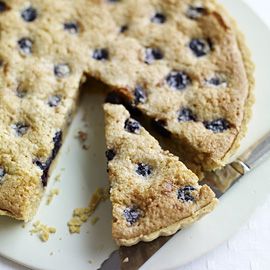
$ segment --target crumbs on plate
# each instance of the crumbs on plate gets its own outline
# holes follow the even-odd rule
[[[86,150],[88,150],[90,146],[85,143],[87,141],[88,135],[86,132],[80,130],[80,132],[79,130],[76,137],[79,139],[80,144],[81,144],[83,149]]]
[[[56,183],[57,182],[60,182],[61,178],[61,174],[60,173],[56,175],[54,179]]]
[[[89,218],[95,211],[99,204],[103,201],[107,200],[108,198],[109,193],[108,192],[108,188],[98,188],[93,194],[87,207],[83,208],[77,208],[73,210],[73,214],[71,219],[70,220],[67,224],[69,228],[69,232],[72,233],[80,233],[80,229],[82,224],[86,222]],[[100,218],[97,217],[93,218],[91,223],[94,225],[99,219]]]
[[[54,188],[52,189],[51,189],[48,195],[46,204],[49,205],[51,203],[55,196],[59,195],[59,191],[60,192],[58,188]]]
[[[33,228],[34,229],[30,230],[31,235],[33,234],[37,234],[39,237],[41,241],[46,242],[50,239],[49,238],[50,234],[54,234],[56,232],[56,228],[48,226],[43,224],[39,221],[36,221],[36,222],[32,224]]]
[[[93,217],[91,221],[91,224],[94,225],[98,222],[100,218],[97,216],[95,217]]]

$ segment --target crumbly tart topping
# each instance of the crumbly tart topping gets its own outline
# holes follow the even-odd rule
[[[94,77],[114,88],[125,96],[131,104],[153,119],[157,121],[196,157],[208,170],[221,166],[231,150],[235,148],[240,133],[244,134],[243,121],[251,106],[247,101],[250,94],[250,83],[246,63],[250,60],[244,49],[243,41],[238,39],[238,32],[232,20],[214,0],[199,1],[187,0],[136,0],[115,1],[103,0],[79,0],[75,1],[63,0],[34,0],[29,2],[22,0],[1,1],[0,18],[1,35],[0,74],[0,214],[6,214],[22,220],[29,220],[35,213],[46,185],[50,167],[61,145],[63,134],[74,110],[79,87],[86,75]]]
[[[108,104],[104,104],[105,118],[105,127],[107,146],[108,172],[111,185],[110,197],[113,208],[113,218],[112,231],[113,237],[119,245],[132,245],[141,240],[146,241],[150,241],[161,235],[169,235],[174,233],[181,228],[193,222],[201,216],[211,211],[216,203],[215,195],[207,185],[203,186],[199,185],[197,176],[187,169],[184,164],[179,161],[177,157],[161,149],[157,140],[152,137],[136,120],[130,118],[128,111],[122,105]]]

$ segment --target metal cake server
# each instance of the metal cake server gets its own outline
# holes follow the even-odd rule
[[[234,184],[250,171],[265,160],[270,156],[270,132],[269,132],[250,147],[234,161],[228,164],[221,169],[213,172],[206,173],[202,183],[208,184],[215,192],[217,197],[219,198]],[[134,246],[128,247],[121,247],[112,253],[108,259],[104,261],[99,270],[133,270],[137,269],[141,266],[173,236],[169,236],[167,237],[161,237],[149,243],[141,242]]]

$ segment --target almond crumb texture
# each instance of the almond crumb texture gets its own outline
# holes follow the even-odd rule
[[[108,171],[111,186],[110,197],[113,208],[113,216],[112,231],[113,237],[119,245],[131,245],[135,244],[141,240],[146,241],[150,241],[161,235],[171,235],[181,228],[185,227],[213,209],[217,201],[214,192],[206,185],[200,186],[196,175],[186,168],[184,164],[179,161],[177,157],[161,149],[157,140],[152,137],[137,121],[131,118],[127,110],[122,105],[104,104],[105,118],[105,128],[107,145]]]
[[[30,232],[32,234],[37,234],[39,237],[41,241],[46,242],[50,239],[49,238],[50,234],[54,234],[56,231],[57,230],[53,227],[50,227],[41,223],[40,221],[36,221],[33,225],[32,224],[33,228]]]
[[[172,137],[187,152],[190,159],[208,170],[221,167],[237,147],[240,139],[244,135],[251,110],[253,78],[253,68],[243,39],[229,15],[213,0],[196,1],[192,0],[127,0],[123,1],[101,0],[30,0],[10,0],[5,2],[0,15],[1,45],[0,73],[0,214],[14,217],[23,220],[31,220],[37,209],[46,187],[51,166],[61,146],[67,125],[71,122],[80,86],[87,75],[101,81],[114,89],[132,105],[141,111],[149,118],[157,122],[161,130],[166,130]],[[82,146],[87,150],[89,146]]]
[[[72,217],[68,223],[67,224],[69,228],[69,232],[72,233],[80,233],[80,229],[83,223],[85,223],[93,214],[100,203],[108,198],[108,189],[106,188],[98,188],[94,193],[91,198],[88,207],[82,208],[78,208],[74,209]],[[94,218],[93,218],[91,223],[94,225],[99,219],[98,217]]]

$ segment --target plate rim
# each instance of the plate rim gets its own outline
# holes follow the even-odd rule
[[[143,269],[153,269],[154,265],[156,270],[166,268],[160,268],[155,266],[163,267],[164,255],[162,255],[166,249],[171,250],[172,242],[177,242],[179,238],[188,236],[188,234],[200,231],[202,228],[202,226],[207,226],[210,221],[220,215],[220,213],[226,209],[231,205],[230,201],[236,201],[235,197],[238,189],[246,189],[252,185],[252,178],[261,173],[265,175],[270,173],[270,158],[267,161],[254,171],[247,176],[243,177],[244,181],[241,181],[232,187],[230,191],[223,196],[216,210],[192,226],[184,230],[179,232],[155,254],[140,268]],[[265,201],[267,192],[263,190],[258,192],[254,186],[256,193],[256,197],[260,197],[261,193],[263,198],[259,199],[256,204],[249,206],[249,210],[245,212],[241,219],[238,223],[238,225],[233,226],[234,228],[228,233],[219,240],[214,243],[209,247],[202,252],[198,252],[195,256],[190,257],[183,262],[183,261],[176,265],[173,261],[170,261],[169,256],[166,256],[166,262],[168,263],[168,267],[165,269],[176,269],[192,261],[197,259],[212,250],[229,238],[247,221],[256,209],[258,207]],[[39,265],[28,262],[25,260],[10,256],[11,255],[0,251],[0,255],[8,259],[9,260],[19,264],[19,266],[24,266],[30,268],[47,270],[52,268],[47,268],[41,267],[42,262]],[[258,15],[250,6],[247,1],[239,0],[237,4],[243,6],[245,10],[253,14],[254,18],[262,25],[268,30],[269,37],[270,39],[270,33],[268,25]],[[247,197],[251,195],[251,193],[247,193],[246,196]],[[226,1],[234,1],[232,0],[223,0]],[[62,150],[60,154],[64,154]]]

